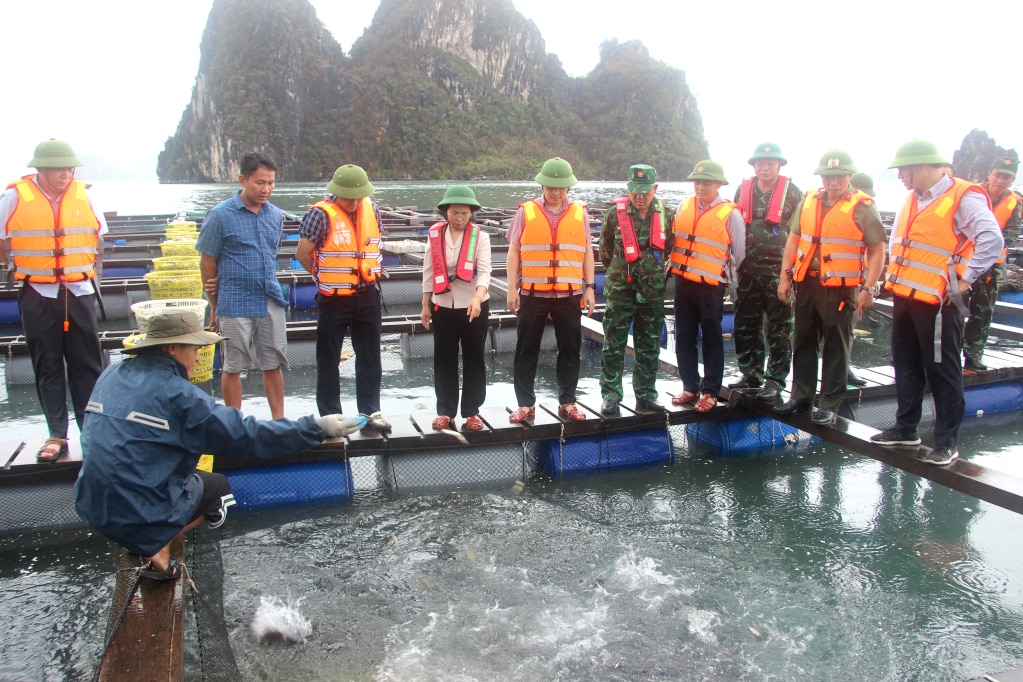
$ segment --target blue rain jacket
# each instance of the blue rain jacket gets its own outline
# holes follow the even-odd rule
[[[142,557],[152,556],[170,542],[194,517],[204,489],[195,469],[201,453],[223,455],[235,459],[275,459],[322,443],[324,434],[310,415],[297,421],[244,418],[239,410],[217,404],[213,398],[189,382],[184,366],[162,350],[145,352],[107,368],[99,378],[92,393],[81,436],[83,463],[75,486],[76,510],[82,519],[101,534]]]

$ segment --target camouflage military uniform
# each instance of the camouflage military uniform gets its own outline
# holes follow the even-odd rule
[[[793,329],[793,311],[791,305],[780,301],[777,295],[782,256],[788,235],[788,223],[794,211],[803,198],[803,193],[790,181],[783,208],[781,225],[770,224],[765,219],[773,192],[762,193],[754,180],[753,211],[753,222],[747,225],[746,246],[746,257],[740,269],[736,290],[737,300],[734,307],[734,338],[737,362],[740,371],[757,385],[768,379],[784,386],[789,373],[792,356],[791,340]],[[740,190],[736,189],[735,202],[739,201]],[[769,354],[765,350],[765,340]]]
[[[1004,264],[996,264],[974,282],[969,293],[969,316],[964,326],[963,335],[963,352],[966,357],[979,360],[984,352],[997,297],[999,274]],[[1023,210],[1023,201],[1020,201],[1002,228],[1006,247],[1018,243],[1021,226],[1021,210]]]
[[[623,396],[623,376],[625,352],[631,322],[635,349],[635,360],[633,372],[633,387],[636,398],[654,400],[657,396],[655,383],[660,346],[659,341],[664,321],[666,274],[664,263],[673,246],[672,224],[676,215],[656,195],[646,219],[641,218],[630,202],[626,210],[632,215],[638,243],[642,246],[639,260],[626,264],[615,205],[611,206],[603,217],[599,250],[601,262],[605,265],[604,293],[606,302],[603,324],[605,337],[601,364],[600,389],[604,400],[621,401]],[[666,240],[664,253],[649,247],[649,225],[652,214],[660,210]]]

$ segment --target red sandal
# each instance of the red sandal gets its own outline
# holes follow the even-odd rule
[[[717,402],[717,398],[709,394],[702,394],[694,407],[695,411],[703,413],[708,412],[716,406]]]
[[[678,395],[673,397],[671,403],[675,406],[682,406],[694,401],[698,397],[696,393],[686,390]]]
[[[559,416],[575,421],[583,421],[586,419],[586,415],[583,411],[579,409],[575,403],[568,403],[559,406],[558,412]]]
[[[535,414],[535,407],[526,407],[520,406],[509,415],[509,423],[519,423],[534,418]]]
[[[451,419],[448,415],[439,415],[432,421],[432,428],[437,430],[441,430],[446,429],[450,426]]]
[[[483,421],[478,414],[468,417],[465,423],[465,428],[470,431],[480,431],[484,429],[484,425]]]

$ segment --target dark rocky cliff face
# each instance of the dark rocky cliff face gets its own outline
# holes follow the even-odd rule
[[[974,128],[964,139],[960,149],[954,152],[953,159],[953,166],[956,177],[975,182],[985,182],[993,160],[1004,155],[1019,161],[1019,156],[1015,149],[1004,149],[996,144],[994,140],[985,132]]]
[[[373,22],[347,58],[306,0],[215,0],[201,44],[201,61],[192,98],[158,162],[160,181],[233,181],[240,156],[250,150],[264,151],[278,160],[280,180],[324,180],[342,163],[359,163],[375,178],[530,178],[544,159],[557,154],[571,160],[580,178],[623,178],[630,163],[653,163],[665,180],[681,178],[707,151],[700,117],[682,72],[653,60],[640,43],[604,43],[598,67],[584,79],[568,78],[556,57],[549,55],[536,25],[519,14],[509,0],[382,0]]]

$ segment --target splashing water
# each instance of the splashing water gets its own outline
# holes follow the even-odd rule
[[[309,621],[297,610],[301,603],[301,599],[293,603],[291,601],[285,602],[276,597],[260,596],[260,605],[255,614],[250,628],[254,637],[262,642],[279,641],[285,641],[295,643],[303,642],[312,632],[312,627]]]

